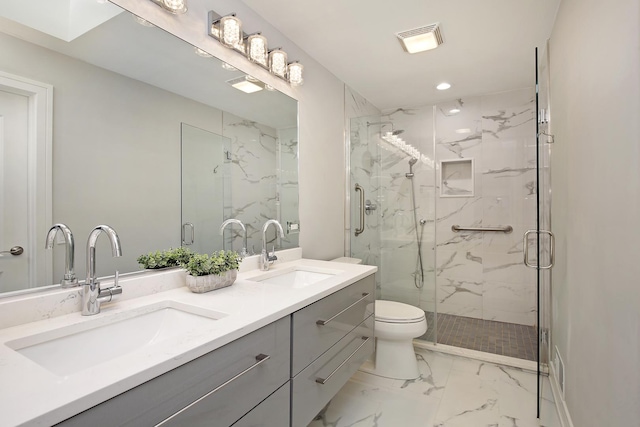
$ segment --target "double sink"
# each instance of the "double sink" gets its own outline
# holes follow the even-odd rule
[[[193,330],[212,327],[213,323],[229,315],[225,313],[175,301],[169,300],[112,314],[107,313],[85,321],[8,341],[6,345],[57,376],[64,377],[70,376],[86,369],[132,353],[160,342],[181,337]],[[287,269],[269,271],[246,280],[274,286],[301,289],[332,277],[342,271],[308,267],[295,266]]]

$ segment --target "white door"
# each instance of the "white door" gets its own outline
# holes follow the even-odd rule
[[[46,251],[44,247],[46,232],[52,223],[52,128],[53,86],[0,71],[0,292],[28,289],[53,283],[51,251]]]
[[[29,96],[22,95],[0,90],[0,252],[0,291],[4,292],[21,289],[28,287],[29,261],[31,254],[31,249],[28,245],[28,182],[27,178],[28,164],[28,136]],[[22,247],[24,251],[21,255],[13,255],[9,252],[12,247]]]

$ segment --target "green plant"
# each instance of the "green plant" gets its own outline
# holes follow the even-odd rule
[[[238,269],[241,259],[238,253],[234,251],[218,251],[220,252],[215,252],[210,255],[204,254],[193,254],[187,262],[182,264],[182,267],[186,269],[191,276],[201,276],[213,274],[215,275],[219,275],[227,271]]]
[[[145,255],[141,255],[136,259],[142,268],[151,269],[156,269],[170,267],[175,267],[187,263],[194,254],[189,249],[182,247],[161,251],[151,252]]]

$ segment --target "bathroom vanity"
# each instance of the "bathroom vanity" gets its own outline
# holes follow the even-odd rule
[[[373,352],[373,315],[376,267],[300,259],[279,264],[267,272],[256,270],[241,273],[233,286],[204,294],[193,294],[183,287],[108,304],[97,316],[83,317],[78,312],[54,318],[0,330],[0,373],[4,383],[13,385],[0,391],[0,410],[7,425],[35,425],[186,426],[213,425],[220,426],[306,426]],[[160,326],[159,339],[109,359],[86,364],[77,369],[73,363],[66,368],[47,366],[24,348],[39,346],[46,337],[62,335],[78,336],[101,328],[108,333],[115,324],[132,325],[147,316],[159,316],[161,311],[175,325],[184,323],[184,333],[174,333],[170,327]],[[122,283],[125,294],[136,286],[135,278]],[[176,270],[159,274],[184,274]]]

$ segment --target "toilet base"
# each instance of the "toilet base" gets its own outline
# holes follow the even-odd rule
[[[411,339],[405,340],[387,340],[376,338],[376,347],[374,367],[372,373],[384,377],[396,379],[412,380],[418,378],[420,374],[413,344]]]

